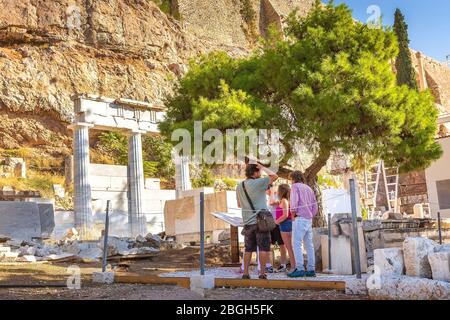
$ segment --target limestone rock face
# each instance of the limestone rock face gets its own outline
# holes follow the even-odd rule
[[[0,4],[0,86],[0,148],[32,147],[54,154],[65,154],[70,151],[72,138],[67,126],[73,116],[73,104],[70,98],[76,94],[87,93],[109,97],[134,99],[162,105],[163,100],[171,93],[176,79],[186,72],[189,59],[203,53],[215,50],[223,50],[234,56],[246,55],[252,46],[247,37],[249,29],[242,27],[250,23],[258,29],[260,17],[265,14],[261,5],[261,0],[249,0],[254,12],[254,25],[242,12],[242,1],[223,0],[219,1],[172,1],[173,9],[182,18],[178,20],[162,12],[153,0],[61,0],[57,1],[13,0],[2,0]],[[297,6],[303,15],[311,6],[314,0],[267,0],[275,9],[275,13],[280,19]],[[277,3],[284,3],[279,9]]]
[[[404,265],[403,250],[400,248],[387,248],[383,249],[374,249],[374,266],[378,267],[381,275],[401,275],[404,273],[405,263]]]
[[[414,277],[404,276],[389,276],[381,278],[379,286],[376,286],[368,288],[369,297],[372,299],[384,299],[407,300],[446,300],[450,299],[450,283]]]
[[[218,48],[215,44],[200,40],[186,33],[181,23],[167,16],[151,1],[100,0],[22,1],[6,0],[0,2],[0,89],[0,147],[11,148],[22,146],[45,148],[59,152],[68,151],[71,142],[70,133],[66,127],[73,115],[73,106],[71,98],[74,94],[86,93],[134,99],[160,104],[171,91],[176,77],[181,74],[189,58],[199,53]],[[175,69],[169,65],[183,66]],[[230,54],[235,49],[229,48]]]
[[[431,278],[432,274],[430,264],[428,260],[428,255],[434,252],[434,249],[437,244],[433,241],[426,238],[418,237],[410,237],[405,239],[403,246],[404,258],[406,270],[406,275],[427,278]]]

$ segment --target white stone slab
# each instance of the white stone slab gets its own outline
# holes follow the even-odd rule
[[[39,204],[32,202],[0,201],[0,233],[16,239],[29,240],[34,237],[41,237],[41,223],[38,205]]]
[[[437,280],[450,282],[450,252],[438,252],[432,253],[428,255],[428,260],[430,264],[432,272],[432,276],[434,280]]]
[[[403,251],[401,248],[385,248],[383,249],[374,249],[374,265],[380,269],[378,269],[381,275],[403,275],[405,266],[404,264]]]
[[[340,236],[336,237],[332,237],[331,246],[331,268],[333,273],[343,275],[349,275],[353,274],[352,266],[351,243],[349,238],[345,236]]]
[[[407,237],[403,243],[403,249],[406,272],[406,275],[427,278],[431,278],[432,276],[431,268],[428,259],[428,254],[433,253],[436,243],[429,239],[420,237]]]
[[[92,275],[92,281],[95,283],[110,284],[114,283],[114,272],[94,272]]]

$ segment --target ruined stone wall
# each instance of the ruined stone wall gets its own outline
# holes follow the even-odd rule
[[[412,54],[412,58],[413,66],[417,72],[419,68],[419,57],[421,57],[421,61],[423,68],[425,72],[424,77],[427,86],[431,91],[436,99],[436,103],[440,105],[441,112],[450,112],[450,68],[446,65],[427,56],[422,53],[418,56],[418,52],[411,50]]]
[[[274,8],[279,15],[282,20],[287,17],[292,10],[297,9],[299,14],[304,17],[310,10],[314,4],[315,0],[268,0]]]
[[[413,214],[413,210],[414,204],[421,203],[427,203],[428,201],[427,188],[425,176],[425,171],[415,171],[399,175],[399,189],[400,211],[402,213]]]
[[[213,5],[210,1],[198,0],[174,0],[174,6],[182,21],[186,23],[187,30],[198,37],[203,38],[226,45],[233,46],[247,47],[249,43],[241,27],[243,23],[242,17],[240,13],[241,7],[241,0],[216,0]]]
[[[198,0],[172,0],[172,10],[186,23],[188,31],[201,38],[205,38],[229,46],[247,47],[253,43],[255,39],[249,39],[248,27],[249,23],[243,9],[250,4],[255,14],[253,22],[255,26],[259,27],[257,31],[260,35],[265,35],[269,25],[273,23],[281,30],[282,22],[294,9],[298,8],[298,13],[305,16],[314,3],[314,0],[216,0],[212,6],[210,1]]]

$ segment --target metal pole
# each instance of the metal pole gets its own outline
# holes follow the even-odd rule
[[[330,271],[332,270],[331,253],[331,213],[328,213],[328,270]]]
[[[205,246],[204,239],[204,191],[200,192],[200,274],[203,275],[205,274],[205,259],[204,244]]]
[[[442,238],[441,221],[441,216],[439,211],[437,212],[438,222],[438,232],[439,240],[439,244],[442,245]]]
[[[351,203],[352,215],[352,220],[354,240],[353,242],[354,246],[355,258],[355,265],[357,277],[359,280],[361,277],[361,265],[359,247],[358,231],[357,222],[356,201],[356,195],[355,182],[354,178],[349,180],[350,184]]]
[[[103,254],[102,265],[102,272],[105,272],[106,270],[107,262],[108,242],[109,221],[110,201],[111,200],[107,200],[106,213],[105,223],[104,236]]]

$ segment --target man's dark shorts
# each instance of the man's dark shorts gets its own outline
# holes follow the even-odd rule
[[[280,246],[280,245],[284,245],[284,243],[281,235],[280,228],[278,225],[271,231],[271,241],[272,245],[274,245],[276,244]]]
[[[263,233],[257,231],[257,224],[254,225],[248,225],[244,226],[243,231],[245,246],[245,252],[256,252],[258,247],[261,252],[270,252],[271,239],[270,232],[261,232]]]

